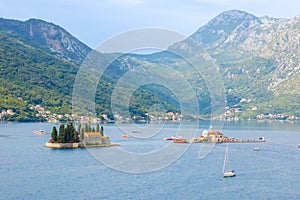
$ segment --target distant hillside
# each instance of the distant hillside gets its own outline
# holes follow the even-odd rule
[[[35,48],[42,49],[47,52],[56,56],[67,60],[75,64],[80,65],[85,58],[91,50],[88,46],[81,42],[65,30],[59,26],[39,19],[31,19],[24,22],[22,21],[7,19],[0,18],[0,33],[9,37],[16,39],[25,43]]]
[[[74,60],[69,61],[61,57],[64,55],[51,52],[48,46],[43,46],[44,37],[40,40],[34,37],[30,39],[26,37],[27,33],[8,31],[0,32],[0,118],[3,117],[1,111],[11,110],[16,114],[12,115],[4,115],[6,120],[31,121],[44,120],[35,109],[31,109],[32,105],[41,105],[47,111],[57,114],[63,114],[72,113],[72,95],[74,83],[79,67]],[[96,96],[96,111],[99,117],[104,113],[111,117],[110,98],[116,79],[119,75],[115,73],[113,69],[118,67],[112,67],[112,70],[108,71],[105,80],[99,80]],[[131,105],[131,111],[132,115],[139,115],[144,114],[147,110],[146,105],[157,103],[165,104],[170,109],[176,109],[165,103],[158,97],[142,89],[135,93],[136,97]],[[44,26],[45,32],[50,32],[55,25],[51,24],[48,31]],[[74,51],[74,58],[78,52],[79,56],[83,56],[81,51]],[[11,23],[23,24],[21,22],[11,20]],[[62,38],[55,41],[58,43]],[[87,80],[92,77],[86,77]],[[67,32],[63,34],[69,35]],[[68,37],[73,38],[73,36]]]
[[[299,116],[300,107],[299,102],[300,97],[299,86],[299,81],[300,65],[299,61],[300,49],[300,16],[290,19],[278,19],[267,17],[263,17],[259,18],[246,12],[235,10],[223,12],[188,38],[194,41],[199,45],[197,48],[201,48],[215,58],[224,81],[227,96],[230,97],[227,104],[230,106],[238,105],[242,107],[243,113],[241,117],[254,117],[258,114],[265,113],[280,113]],[[197,50],[192,46],[189,45],[188,40],[174,44],[169,48],[173,50],[189,52],[190,57],[194,57],[193,52]]]
[[[0,34],[0,88],[1,92],[0,101],[0,110],[12,109],[19,116],[12,116],[15,118],[20,120],[24,119],[29,120],[34,120],[34,114],[29,108],[30,103],[34,105],[41,104],[46,107],[53,107],[53,111],[60,109],[60,113],[66,112],[70,112],[70,104],[72,88],[70,87],[73,83],[78,67],[72,64],[59,59],[41,50],[25,45],[24,43],[12,38]]]
[[[208,70],[208,66],[200,55],[204,53],[211,56],[217,66],[223,82],[225,91],[227,108],[221,112],[226,112],[225,117],[232,118],[236,117],[243,119],[273,116],[284,119],[287,115],[299,117],[300,109],[300,81],[300,66],[299,62],[300,48],[300,16],[290,19],[278,19],[267,17],[258,17],[243,11],[233,10],[222,13],[200,28],[186,40],[173,44],[168,49],[174,53],[166,51],[148,55],[142,55],[126,54],[116,59],[105,73],[104,79],[99,82],[95,99],[97,114],[106,113],[111,114],[110,101],[111,95],[115,85],[121,77],[129,71],[134,72],[136,67],[143,65],[156,65],[170,67],[185,77],[189,84],[193,87],[198,99],[200,114],[207,114],[211,112],[212,95],[206,85],[208,78],[212,85],[218,76],[202,77],[176,54],[177,52]],[[74,80],[79,66],[91,50],[65,30],[54,24],[34,19],[23,22],[15,20],[0,19],[0,109],[12,109],[19,114],[19,118],[24,118],[21,113],[29,113],[28,104],[41,104],[53,112],[62,113],[71,112],[71,98]],[[129,109],[132,115],[143,115],[150,110],[152,105],[158,104],[163,105],[166,111],[180,112],[178,100],[168,89],[153,84],[139,88],[131,98]],[[158,77],[174,79],[178,78],[178,74],[174,73],[168,74],[160,73]],[[182,87],[182,93],[186,102],[193,97]],[[123,103],[122,95],[119,100]],[[192,46],[191,41],[196,44]]]

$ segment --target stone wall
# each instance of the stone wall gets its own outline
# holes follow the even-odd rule
[[[82,144],[78,143],[54,143],[46,142],[45,146],[49,148],[78,148],[82,147]]]

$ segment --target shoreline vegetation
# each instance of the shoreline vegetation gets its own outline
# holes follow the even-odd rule
[[[20,115],[13,109],[3,110],[0,114],[0,122],[38,122],[61,123],[68,123],[72,122],[88,124],[98,124],[96,123],[104,124],[115,123],[116,121],[119,123],[128,123],[132,122],[137,123],[148,123],[155,122],[153,123],[168,122],[181,122],[205,120],[230,121],[275,121],[293,123],[300,123],[300,115],[272,114],[271,113],[259,114],[252,116],[242,117],[243,112],[242,112],[240,107],[234,108],[227,108],[224,114],[216,115],[212,116],[208,114],[202,115],[183,115],[177,112],[169,111],[165,113],[150,113],[146,112],[141,115],[132,115],[131,119],[123,117],[119,115],[105,114],[98,115],[95,117],[80,116],[76,114],[59,114],[53,113],[40,105],[32,106],[31,105],[30,110],[35,113],[30,119],[27,117]]]
[[[296,124],[300,124],[300,119],[294,120],[287,119],[283,120],[279,119],[242,119],[236,120],[232,119],[208,118],[196,118],[198,119],[180,120],[153,120],[145,122],[143,121],[135,121],[131,122],[131,121],[122,120],[102,121],[92,120],[86,123],[92,124],[96,124],[98,123],[102,125],[105,124],[112,124],[119,123],[123,124],[134,123],[140,124],[153,123],[161,124],[159,123],[176,123],[187,122],[208,121],[214,121],[235,122],[248,122],[269,123],[277,123]],[[52,124],[57,123],[55,124],[66,123],[73,123],[74,121],[75,120],[68,120],[56,122],[42,121],[36,120],[38,121],[16,121],[0,120],[0,123],[48,123]],[[81,122],[75,121],[76,123],[83,123]]]
[[[133,114],[131,119],[119,115],[107,114],[103,113],[94,117],[80,116],[76,114],[59,114],[53,113],[40,105],[31,105],[29,110],[33,112],[31,117],[20,115],[17,111],[13,109],[3,110],[0,114],[0,122],[38,122],[61,123],[67,123],[74,122],[79,123],[94,124],[98,123],[105,124],[118,122],[119,123],[128,123],[133,122],[137,123],[164,122],[178,122],[185,121],[212,120],[235,121],[276,121],[292,123],[300,123],[300,115],[277,114],[267,113],[262,114],[256,113],[252,113],[252,115],[247,115],[243,112],[239,106],[233,108],[231,107],[227,107],[225,112],[222,114],[212,116],[208,114],[190,115],[188,114],[183,116],[183,115],[177,112],[171,111],[164,113],[150,113],[146,112],[137,114]]]
[[[53,126],[51,134],[51,137],[49,141],[45,143],[45,147],[50,148],[60,149],[67,148],[85,148],[100,147],[104,147],[119,146],[119,144],[112,144],[108,136],[105,136],[103,126],[100,127],[99,123],[96,124],[96,128],[91,126],[90,124],[79,124],[78,126],[78,130],[76,130],[74,124],[72,123],[68,123],[67,125],[63,124],[61,124],[58,132],[55,126]]]

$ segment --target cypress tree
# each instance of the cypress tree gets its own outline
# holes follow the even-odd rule
[[[101,126],[100,133],[103,137],[104,135],[104,133],[103,126]]]
[[[81,122],[78,126],[77,132],[78,130],[79,134],[82,126],[81,124]]]
[[[64,124],[61,124],[59,128],[58,142],[63,143],[64,141],[65,135],[64,132],[65,134],[64,129],[65,129]]]
[[[71,123],[70,126],[70,141],[75,142],[77,141],[78,135],[76,138],[77,133],[76,135],[76,130],[73,123]]]
[[[64,143],[67,143],[69,141],[70,135],[69,128],[70,130],[69,125],[69,123],[64,130]]]
[[[78,133],[79,135],[78,131],[75,131],[74,136],[74,142],[79,142],[79,138]]]
[[[82,142],[84,138],[84,129],[85,128],[81,127],[80,132],[80,138]]]
[[[95,128],[93,126],[92,128],[92,132],[95,132]]]
[[[97,122],[96,131],[96,132],[100,132],[100,128],[98,123]]]
[[[56,143],[57,139],[57,130],[55,126],[53,126],[51,134],[51,137]]]
[[[84,132],[89,132],[89,129],[88,124],[85,124]]]
[[[72,123],[71,124],[67,124],[67,127],[65,129],[65,137],[64,141],[67,142],[74,142],[74,139],[75,129]]]
[[[61,124],[59,128],[59,135],[62,134],[63,135],[65,127],[64,124]]]

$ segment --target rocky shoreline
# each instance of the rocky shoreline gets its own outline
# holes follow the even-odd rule
[[[119,146],[119,144],[105,144],[85,145],[81,142],[77,143],[56,143],[46,142],[45,145],[45,147],[50,148],[60,149],[69,148],[87,148],[100,147],[104,147]]]

